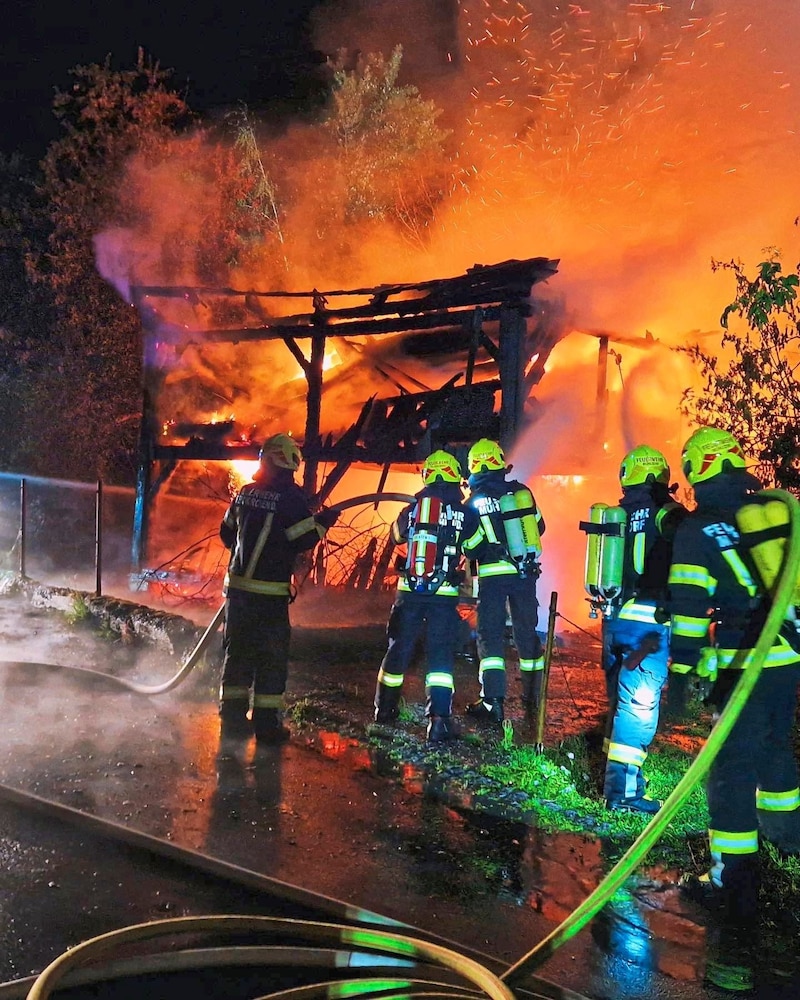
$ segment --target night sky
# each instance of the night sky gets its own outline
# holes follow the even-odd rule
[[[52,115],[53,91],[70,87],[69,69],[79,64],[102,63],[109,53],[115,70],[134,67],[139,46],[164,68],[173,70],[176,89],[183,91],[191,108],[199,114],[242,101],[252,105],[271,99],[301,101],[314,67],[313,46],[307,28],[308,14],[320,0],[265,0],[252,4],[214,4],[173,0],[168,4],[131,0],[124,7],[82,0],[59,4],[42,0],[8,0],[3,6],[2,78],[0,82],[0,152],[9,153],[17,150],[37,159],[60,130]]]

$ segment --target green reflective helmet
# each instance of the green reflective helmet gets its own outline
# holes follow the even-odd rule
[[[437,450],[427,457],[422,467],[422,478],[425,485],[429,485],[436,482],[460,483],[462,478],[461,466],[455,456],[443,450]]]
[[[690,485],[708,480],[727,470],[745,468],[746,460],[740,444],[730,432],[718,428],[702,427],[693,433],[683,446],[682,455],[682,469]]]
[[[468,467],[470,475],[483,472],[502,470],[506,470],[504,452],[497,442],[484,438],[473,444],[468,453]]]
[[[619,475],[620,484],[624,488],[636,485],[657,482],[665,485],[669,483],[670,469],[665,457],[661,452],[646,445],[640,445],[630,451],[623,459],[620,466]]]
[[[278,433],[267,439],[262,446],[259,453],[259,460],[262,466],[270,464],[276,467],[296,471],[302,462],[302,454],[299,447],[292,437],[286,434]]]

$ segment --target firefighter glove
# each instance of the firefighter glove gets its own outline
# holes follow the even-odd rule
[[[712,647],[704,647],[701,651],[699,660],[696,669],[697,676],[710,682],[715,681],[717,676],[717,657],[716,650]]]

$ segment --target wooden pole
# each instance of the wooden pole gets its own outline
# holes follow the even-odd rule
[[[536,747],[540,752],[544,747],[544,735],[547,701],[547,689],[554,643],[555,623],[557,616],[557,592],[552,592],[550,600],[548,623],[544,656],[544,664],[538,711],[536,739]]]

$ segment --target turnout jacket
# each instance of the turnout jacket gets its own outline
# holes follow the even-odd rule
[[[305,493],[294,481],[291,470],[277,469],[273,472],[257,474],[254,481],[243,486],[228,508],[220,527],[220,537],[231,553],[223,591],[237,590],[275,596],[289,596],[291,578],[296,557],[299,553],[313,548],[325,534],[324,517],[317,518],[311,513]]]
[[[506,480],[504,471],[496,470],[470,476],[468,480],[471,492],[467,502],[469,507],[479,516],[476,531],[465,539],[464,550],[468,558],[478,562],[478,577],[519,575],[519,568],[509,557],[504,526],[499,501],[502,496],[527,488],[524,483],[514,480]],[[546,524],[534,498],[533,503],[534,513],[540,536],[544,535]]]
[[[621,589],[620,597],[623,604],[617,616],[624,619],[653,621],[653,608],[665,605],[673,541],[678,526],[688,512],[682,505],[672,500],[665,486],[642,484],[625,488],[619,504],[627,513]]]
[[[698,507],[688,515],[677,531],[669,577],[670,607],[672,614],[671,671],[682,674],[695,669],[699,675],[713,677],[718,669],[742,669],[747,667],[769,610],[769,599],[764,593],[746,552],[739,547],[739,532],[736,526],[736,511],[745,504],[761,502],[755,492],[761,488],[758,480],[744,470],[732,470],[694,487]],[[798,655],[783,634],[779,634],[764,662],[765,668],[797,662]]]
[[[442,512],[439,526],[446,535],[447,540],[441,555],[448,560],[446,577],[435,592],[436,596],[458,597],[461,574],[460,567],[463,560],[462,551],[463,540],[475,532],[478,521],[477,515],[464,504],[460,485],[455,483],[435,482],[415,494],[415,502],[405,507],[393,524],[391,533],[393,542],[397,545],[408,543],[414,521],[414,514],[418,501],[427,497],[433,497],[442,501]],[[415,591],[401,567],[397,590],[403,594]]]

